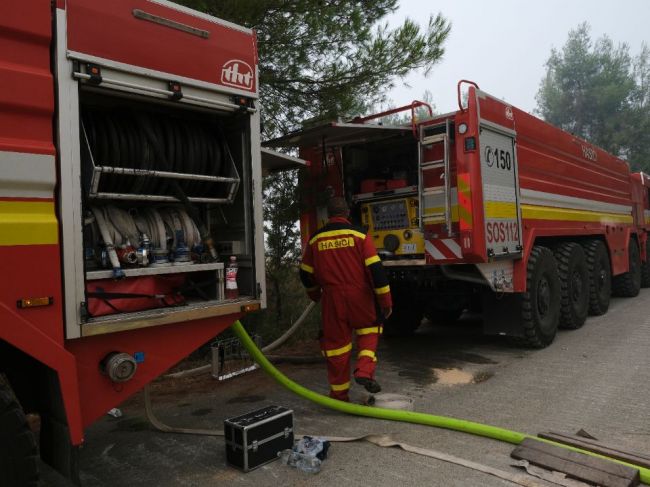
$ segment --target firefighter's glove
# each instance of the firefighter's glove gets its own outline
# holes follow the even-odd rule
[[[392,312],[392,307],[384,307],[386,308],[382,308],[382,314],[384,318],[384,319],[388,319],[391,316]]]
[[[319,288],[316,290],[308,291],[307,294],[309,298],[313,301],[317,303],[320,301],[321,295],[321,289]]]

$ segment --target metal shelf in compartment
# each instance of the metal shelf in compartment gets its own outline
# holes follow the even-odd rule
[[[131,277],[157,275],[195,272],[210,271],[216,270],[221,281],[224,267],[224,263],[218,262],[213,263],[201,263],[163,266],[154,266],[134,268],[122,268],[126,277]],[[113,270],[100,270],[88,271],[86,274],[86,280],[108,279],[113,277]]]

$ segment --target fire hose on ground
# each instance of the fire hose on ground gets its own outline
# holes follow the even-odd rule
[[[294,382],[275,368],[258,347],[240,322],[236,321],[232,326],[233,331],[255,362],[278,383],[298,396],[325,407],[348,414],[386,420],[411,423],[463,432],[517,445],[527,438],[531,438],[569,450],[604,459],[638,469],[642,483],[650,484],[650,469],[574,447],[503,428],[455,418],[416,412],[388,409],[344,402],[314,392]],[[145,407],[147,416],[154,427],[166,432],[223,436],[223,431],[176,428],[164,424],[155,418],[152,411],[149,390],[145,387]],[[381,437],[371,436],[356,438],[329,438],[330,440],[348,441],[365,439],[381,446],[401,445],[394,442],[382,442]],[[490,472],[484,469],[483,471],[503,478],[502,474],[510,475],[501,471]],[[508,480],[525,485],[533,485],[529,482],[521,482],[508,477]],[[439,458],[454,463],[463,463],[443,458]],[[405,444],[407,452],[412,448]],[[428,456],[434,455],[419,452]]]

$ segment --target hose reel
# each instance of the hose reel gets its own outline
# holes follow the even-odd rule
[[[111,267],[116,278],[122,277],[121,266],[167,266],[175,264],[187,264],[195,261],[206,262],[210,260],[202,241],[200,233],[196,223],[184,209],[176,207],[164,207],[160,208],[146,207],[142,209],[132,208],[128,210],[112,205],[102,206],[92,205],[86,219],[87,234],[91,236],[86,239],[86,262],[91,267]]]
[[[219,203],[232,203],[237,192],[240,180],[230,148],[220,125],[213,120],[199,120],[165,113],[135,112],[94,107],[85,107],[82,114],[81,130],[83,153],[85,192],[90,199],[99,199],[164,202]]]

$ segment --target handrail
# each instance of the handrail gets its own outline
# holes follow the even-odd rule
[[[458,82],[457,87],[457,96],[458,104],[460,111],[464,113],[465,110],[462,105],[461,96],[461,84],[466,83],[474,86],[478,89],[480,89],[477,83],[470,80],[462,79]]]
[[[433,117],[433,109],[428,103],[416,100],[414,100],[410,104],[384,111],[364,117],[356,117],[351,121],[354,123],[364,123],[367,121],[377,119],[407,110],[411,110],[411,126],[414,137],[417,138],[417,126],[415,118],[415,109],[422,106],[427,108],[431,117]]]

